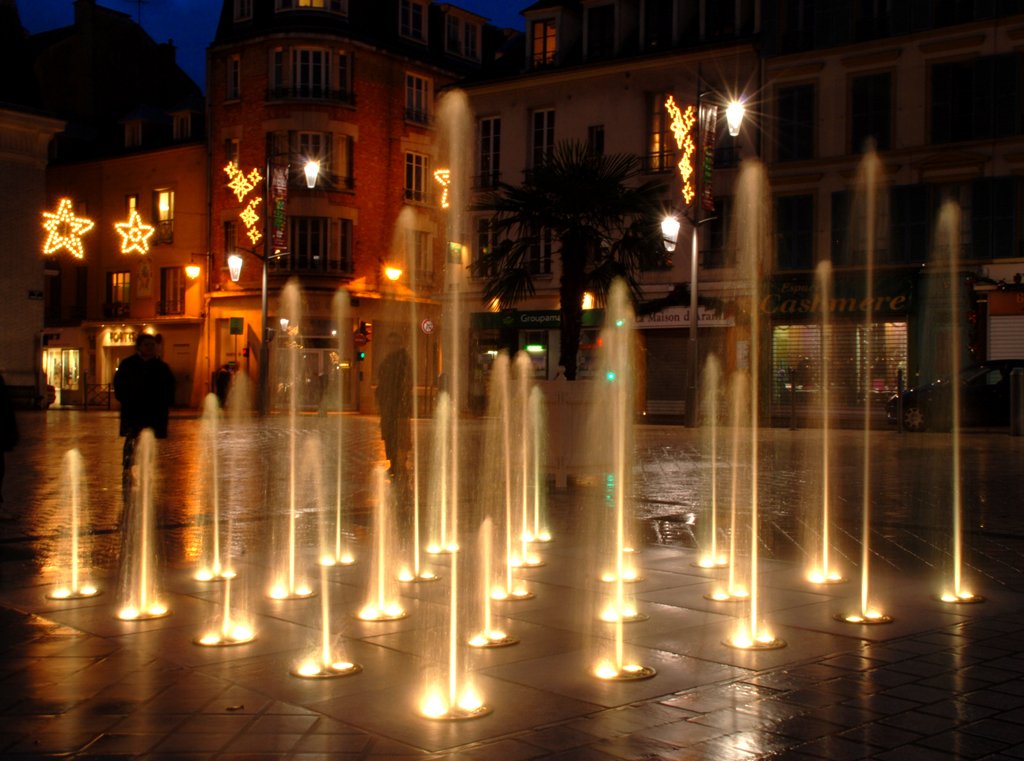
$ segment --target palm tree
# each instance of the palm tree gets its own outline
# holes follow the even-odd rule
[[[496,299],[502,309],[510,308],[535,293],[536,251],[549,239],[556,243],[553,254],[560,260],[561,277],[559,287],[561,321],[559,362],[568,380],[576,380],[584,293],[590,291],[602,303],[615,277],[625,280],[635,300],[640,297],[639,275],[642,270],[665,263],[660,224],[664,186],[656,181],[640,181],[642,166],[637,156],[624,154],[602,155],[583,142],[567,141],[558,143],[544,163],[530,171],[520,186],[501,183],[474,210],[493,212],[492,231],[499,242],[473,264],[474,274],[486,278],[483,295],[485,304]]]

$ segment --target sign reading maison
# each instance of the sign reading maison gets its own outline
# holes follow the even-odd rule
[[[635,321],[635,327],[642,329],[677,328],[690,327],[690,307],[669,307],[659,312],[646,315],[638,316]],[[706,309],[698,305],[698,327],[731,327],[735,322],[730,318],[724,317],[716,311]]]

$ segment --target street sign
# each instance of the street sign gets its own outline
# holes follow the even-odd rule
[[[428,335],[432,333],[435,327],[433,321],[428,318],[423,319],[420,326],[423,333]]]
[[[244,321],[242,317],[230,317],[229,326],[229,335],[243,335]]]

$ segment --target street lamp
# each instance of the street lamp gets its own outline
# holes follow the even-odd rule
[[[289,251],[273,248],[272,219],[276,213],[283,222],[283,194],[280,200],[280,208],[273,207],[272,186],[277,178],[279,184],[287,181],[278,179],[280,168],[272,166],[273,159],[283,155],[287,156],[289,152],[275,152],[273,142],[273,133],[268,133],[266,146],[264,182],[262,203],[265,210],[262,235],[255,233],[254,242],[262,238],[264,242],[263,254],[253,248],[237,247],[259,259],[262,266],[261,291],[261,309],[260,332],[262,343],[260,350],[258,373],[259,413],[264,416],[269,410],[269,383],[268,276],[268,261],[289,255]],[[314,159],[307,159],[302,167],[307,189],[315,189],[320,169],[320,162]],[[228,258],[229,272],[232,282],[238,282],[241,275],[243,259],[239,254],[233,253]],[[284,177],[287,178],[287,165],[284,169]],[[258,180],[258,171],[252,171]],[[252,188],[251,182],[247,187]]]
[[[696,112],[681,113],[670,95],[666,105],[673,120],[673,129],[679,149],[686,147],[680,166],[684,184],[684,197],[692,209],[688,219],[692,227],[691,256],[687,391],[685,414],[686,425],[696,427],[699,417],[697,412],[698,346],[698,277],[699,231],[701,225],[709,221],[714,217],[702,217],[704,188],[702,187],[708,162],[713,160],[713,155],[706,155],[701,103],[707,93],[702,89],[698,76],[698,90],[696,102]],[[678,216],[670,214],[663,219],[661,225],[664,247],[669,254],[675,250],[681,225]],[[726,117],[730,136],[738,136],[746,109],[740,100],[733,100],[726,106]],[[687,143],[685,132],[693,131],[691,142]],[[683,167],[687,162],[689,171],[684,171]],[[709,129],[715,129],[712,122]],[[689,181],[693,186],[687,189]]]

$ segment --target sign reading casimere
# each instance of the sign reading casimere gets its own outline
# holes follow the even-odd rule
[[[764,314],[786,317],[819,314],[825,311],[837,315],[862,315],[869,312],[879,315],[907,315],[911,304],[912,283],[906,278],[877,282],[869,299],[862,283],[836,283],[836,293],[825,302],[810,281],[772,281],[768,294],[761,299],[760,310]]]

